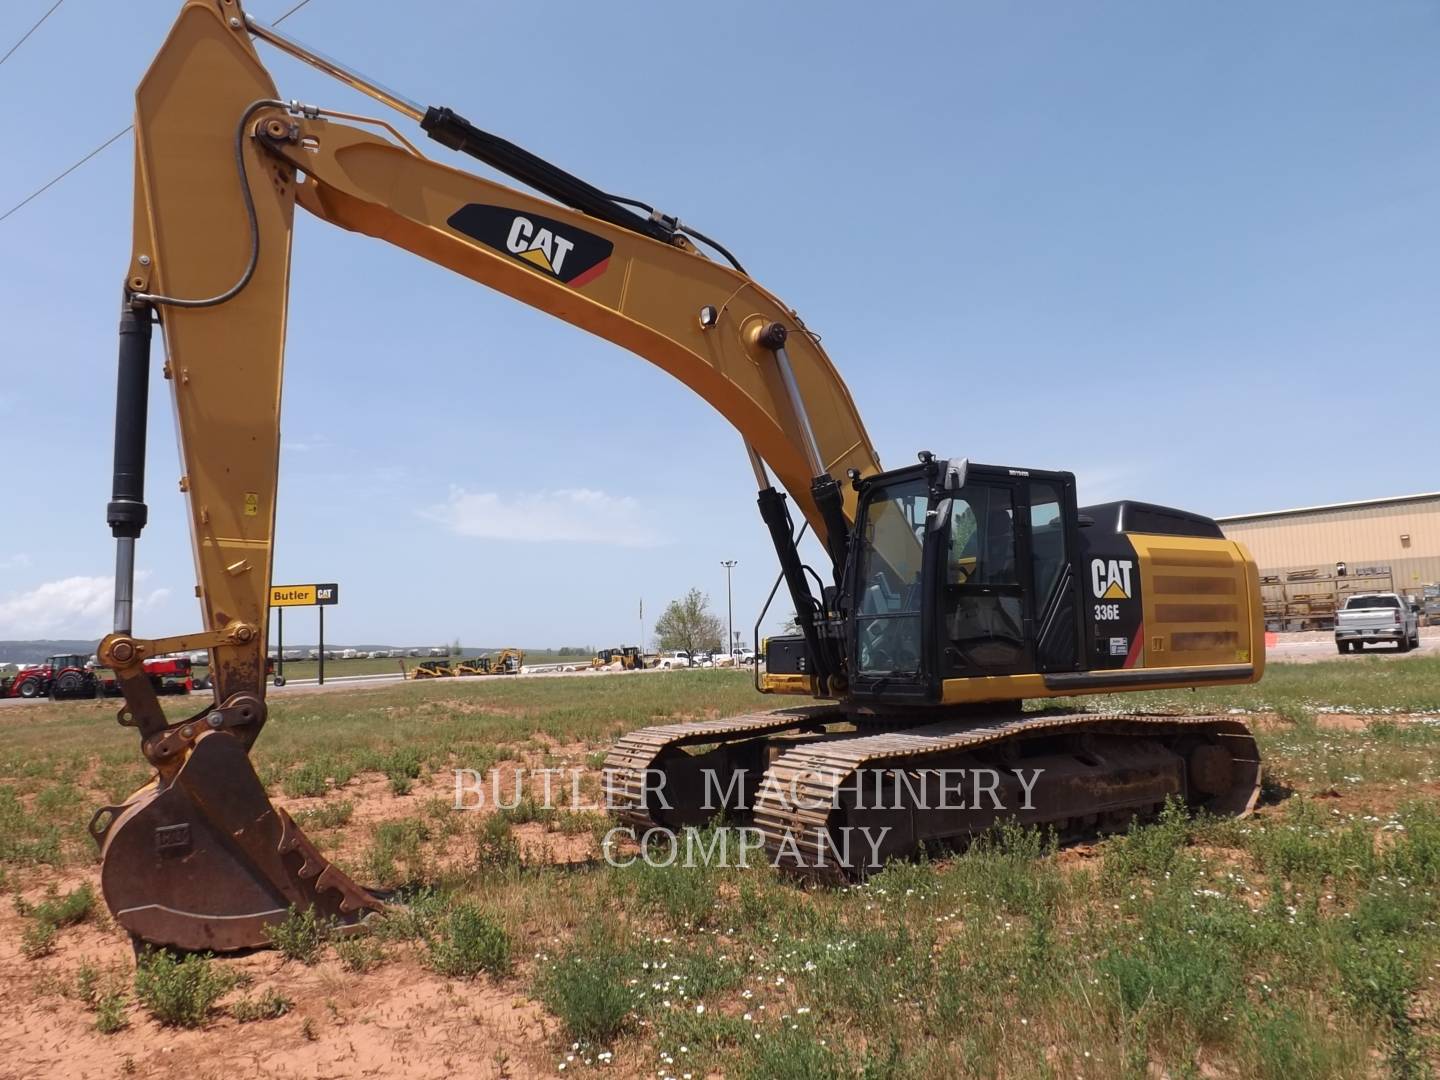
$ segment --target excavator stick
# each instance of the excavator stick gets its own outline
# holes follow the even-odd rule
[[[295,185],[293,168],[278,164],[254,145],[259,111],[278,105],[275,86],[256,56],[235,0],[189,0],[137,91],[134,237],[122,304],[113,492],[106,516],[117,542],[115,631],[99,645],[100,661],[115,670],[125,701],[118,721],[139,730],[142,753],[157,770],[153,779],[119,806],[103,807],[89,827],[100,848],[102,891],[111,913],[138,941],[191,950],[235,950],[269,945],[267,929],[293,909],[312,909],[349,927],[383,905],[323,858],[288,815],[271,804],[248,756],[265,719],[265,659],[279,433],[279,396]],[[142,640],[131,634],[135,547],[147,518],[144,477],[150,345],[153,325],[162,327],[182,458],[181,491],[187,493],[205,631],[181,638]],[[216,703],[186,721],[168,722],[143,667],[146,658],[208,648]]]

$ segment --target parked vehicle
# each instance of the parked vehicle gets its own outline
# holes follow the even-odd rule
[[[34,698],[48,696],[53,700],[120,695],[120,690],[115,674],[108,669],[96,668],[92,658],[79,654],[64,654],[50,657],[40,664],[23,667],[11,678],[0,680],[0,697]],[[157,693],[188,693],[193,689],[192,662],[188,656],[169,658],[158,658],[144,661],[144,669]]]
[[[487,654],[469,659],[455,661],[448,665],[451,672],[458,676],[504,674],[520,674],[523,664],[524,652],[514,647],[507,647],[493,655]]]
[[[1440,584],[1431,583],[1423,586],[1421,600],[1421,613],[1425,625],[1430,626],[1440,625]]]
[[[43,663],[23,667],[12,677],[0,683],[0,696],[27,698],[48,696],[54,699],[99,696],[101,689],[89,657],[77,654],[49,656]]]
[[[1401,653],[1419,645],[1419,604],[1395,593],[1370,593],[1349,596],[1336,618],[1335,639],[1338,653],[1362,650],[1366,644],[1393,643]]]
[[[618,664],[624,670],[632,670],[642,668],[644,664],[641,650],[635,646],[623,646],[598,649],[590,662],[590,668],[600,668]]]
[[[433,660],[427,660],[422,662],[414,668],[405,672],[405,678],[412,680],[454,677],[455,672],[447,661]]]
[[[656,666],[663,670],[667,670],[679,668],[688,668],[692,666],[692,660],[689,653],[683,650],[676,650],[661,653],[659,660]]]

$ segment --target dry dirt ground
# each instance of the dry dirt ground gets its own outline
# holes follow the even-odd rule
[[[414,956],[400,954],[378,970],[360,976],[345,970],[333,955],[309,967],[266,950],[224,961],[247,976],[249,984],[222,999],[222,1005],[241,996],[258,997],[272,988],[295,1003],[292,1011],[277,1019],[243,1024],[221,1014],[197,1031],[162,1026],[131,1005],[127,1029],[107,1036],[94,1030],[94,1014],[73,996],[76,971],[86,963],[127,982],[134,967],[130,940],[105,917],[63,930],[53,954],[32,962],[20,953],[23,918],[9,903],[0,909],[0,1078],[93,1080],[132,1077],[236,1078],[443,1077],[521,1078],[557,1075],[555,1023],[527,995],[521,979],[448,979],[428,969]],[[413,814],[424,798],[453,796],[452,776],[437,772],[406,798],[391,795],[383,778],[367,777],[346,787],[344,797],[355,803],[355,815],[327,852],[334,856],[370,832],[364,825]],[[545,834],[537,823],[514,829],[526,857],[564,860],[575,857],[574,844],[589,838]],[[37,903],[52,885],[62,893],[88,882],[98,889],[98,867],[40,874],[20,894]],[[274,801],[295,813],[322,800],[277,797]]]
[[[92,1080],[137,1077],[236,1078],[448,1077],[517,1078],[564,1076],[565,1042],[557,1022],[530,996],[523,961],[542,945],[538,940],[517,941],[520,973],[504,978],[451,979],[429,970],[415,953],[398,953],[376,970],[361,975],[345,970],[333,954],[309,967],[267,950],[223,961],[248,981],[220,1002],[276,990],[294,1003],[292,1011],[276,1019],[242,1024],[222,1012],[198,1031],[163,1027],[132,1003],[127,1008],[128,1027],[109,1036],[95,1031],[95,1013],[75,997],[76,973],[86,964],[128,984],[134,967],[130,941],[104,916],[63,930],[51,955],[26,960],[19,947],[25,921],[13,905],[0,906],[0,1078],[70,1078]],[[424,777],[409,796],[394,796],[381,776],[366,774],[323,799],[274,799],[293,813],[343,798],[354,803],[354,816],[345,828],[321,834],[329,857],[354,855],[375,823],[415,814],[428,799],[453,800],[453,775],[441,769]],[[567,836],[531,822],[513,830],[528,861],[579,862],[593,856],[590,835]],[[60,870],[41,868],[27,877],[19,893],[33,904],[53,887],[62,893],[87,882],[98,888],[98,865]],[[620,1077],[656,1077],[651,1057],[621,1047],[603,1073]],[[1331,713],[1317,718],[1319,726],[1344,731],[1363,730],[1365,717]],[[1098,857],[1092,846],[1080,845],[1061,852],[1062,867],[1077,868]],[[591,748],[577,742],[547,751],[563,758],[583,757]],[[1248,717],[1261,730],[1285,724],[1273,715]],[[1386,793],[1370,788],[1365,795],[1371,812]],[[1440,799],[1440,785],[1426,785],[1424,794]],[[528,760],[501,763],[501,767],[537,764]],[[1280,813],[1278,807],[1261,807],[1260,815]],[[1394,799],[1417,795],[1413,786]]]

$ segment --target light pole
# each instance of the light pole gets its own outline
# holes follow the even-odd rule
[[[727,575],[727,629],[728,635],[726,649],[727,653],[733,657],[734,653],[733,617],[733,606],[731,586],[731,572],[737,564],[737,560],[725,560],[720,564],[726,569]]]

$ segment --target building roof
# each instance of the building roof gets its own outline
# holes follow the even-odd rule
[[[1386,497],[1367,500],[1321,505],[1220,517],[1215,519],[1218,524],[1236,524],[1311,513],[1343,511],[1432,500],[1440,502],[1440,491],[1407,495]]]

